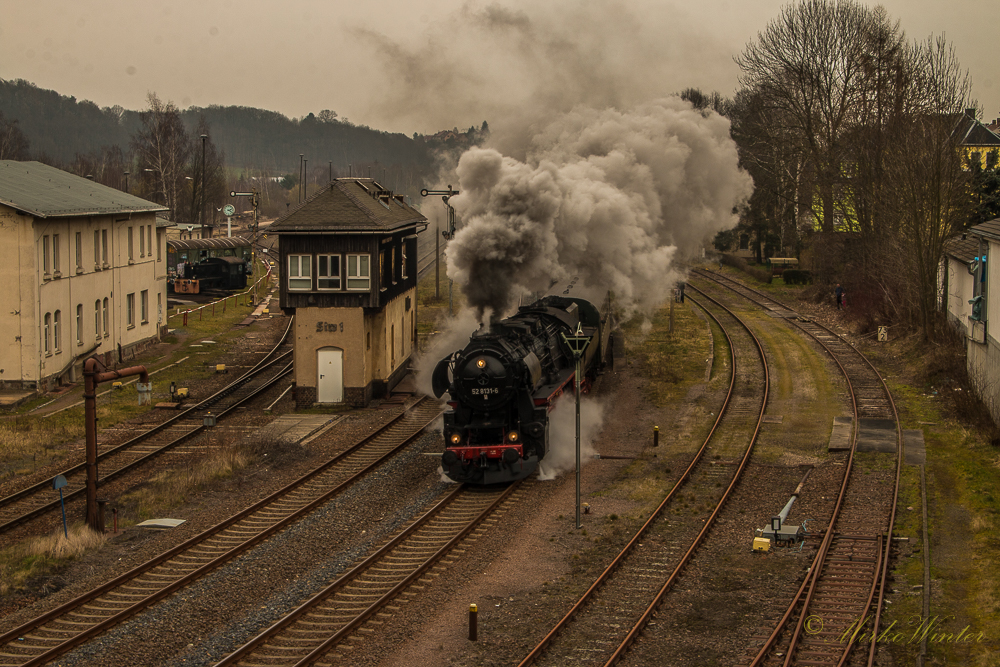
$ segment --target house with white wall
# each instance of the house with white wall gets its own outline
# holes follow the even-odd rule
[[[165,322],[167,265],[165,229],[157,226],[156,214],[168,208],[38,162],[0,161],[0,315],[0,387],[46,391],[63,381],[74,381],[81,376],[83,361],[97,354],[109,368],[159,340],[161,325]]]

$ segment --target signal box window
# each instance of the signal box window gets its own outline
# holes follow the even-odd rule
[[[320,255],[316,257],[318,262],[317,271],[318,290],[337,290],[341,289],[340,255]]]
[[[370,272],[370,256],[366,254],[362,255],[347,255],[347,290],[369,290],[371,277]]]
[[[288,255],[288,288],[291,290],[308,290],[312,288],[311,265],[311,255]]]

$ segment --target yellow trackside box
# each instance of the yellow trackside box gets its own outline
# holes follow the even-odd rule
[[[224,373],[226,372],[226,368],[225,364],[217,364],[216,367],[216,372],[219,373]]]
[[[758,552],[769,552],[771,545],[771,540],[767,538],[755,537],[753,541],[753,551]]]
[[[178,388],[175,393],[175,397],[179,399],[186,398],[188,397],[188,388]]]

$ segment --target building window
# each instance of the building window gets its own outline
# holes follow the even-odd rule
[[[43,334],[44,355],[51,355],[51,339],[50,335],[51,327],[51,313],[47,313],[44,315]]]
[[[133,227],[127,227],[127,256],[130,263],[134,260],[133,237]]]
[[[317,259],[318,264],[317,271],[318,290],[337,290],[341,289],[340,255],[319,255]]]
[[[104,297],[103,302],[103,309],[102,313],[103,317],[103,335],[106,339],[110,334],[109,323],[109,299]]]
[[[128,293],[126,299],[126,319],[127,327],[131,328],[135,326],[135,293]]]
[[[157,262],[162,261],[162,251],[161,246],[160,235],[161,234],[157,233],[156,246],[157,254],[156,252],[157,258]]]
[[[406,242],[404,241],[401,247],[401,259],[400,263],[401,271],[401,276],[402,280],[406,280],[408,276],[407,275],[407,261]]]
[[[347,290],[370,290],[370,256],[366,254],[361,255],[347,255]]]
[[[140,310],[141,322],[144,324],[148,323],[148,290],[142,290],[140,294]]]
[[[106,229],[102,229],[101,232],[102,264],[105,268],[108,266],[108,238]]]
[[[157,302],[158,316],[157,323],[158,325],[162,323],[162,293],[157,292]]]
[[[42,239],[42,257],[43,273],[47,278],[51,273],[51,269],[49,249],[49,238],[46,234]]]
[[[83,321],[84,316],[83,313],[83,304],[78,304],[76,311],[76,324],[77,338],[76,336],[77,345],[82,345],[84,336],[83,331],[84,322]]]
[[[99,268],[100,262],[100,231],[95,229],[94,234],[94,257],[95,269]]]
[[[153,236],[152,225],[147,225],[147,256],[152,257],[152,252]]]
[[[54,332],[54,348],[56,353],[61,352],[61,310],[56,310],[54,316],[54,324],[53,328]]]
[[[53,275],[56,276],[61,275],[60,270],[61,265],[60,260],[59,234],[53,235],[52,254],[52,261]]]
[[[288,288],[291,290],[308,290],[312,288],[311,269],[311,255],[288,255]]]
[[[139,228],[139,245],[140,257],[145,257],[145,227],[140,225]]]
[[[76,248],[75,246],[76,254],[76,264],[77,272],[83,272],[82,261],[83,250],[82,249],[82,232],[76,232],[75,234]]]

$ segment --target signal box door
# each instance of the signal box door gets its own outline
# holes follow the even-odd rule
[[[343,350],[334,348],[323,348],[317,351],[318,373],[317,378],[317,402],[322,403],[343,403]]]

